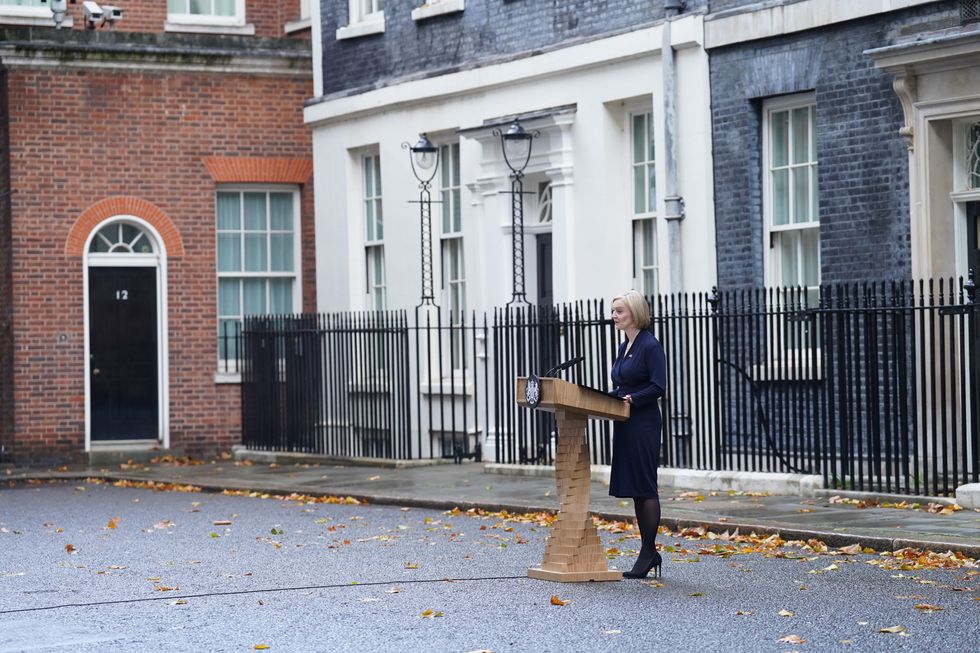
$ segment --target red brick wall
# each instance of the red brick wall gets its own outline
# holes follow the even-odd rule
[[[73,227],[87,210],[110,197],[136,198],[159,210],[177,228],[184,254],[167,259],[171,447],[193,454],[225,448],[240,441],[239,385],[216,385],[215,183],[202,160],[212,156],[310,158],[311,134],[302,121],[302,102],[312,94],[311,80],[212,73],[13,68],[8,72],[12,205],[12,258],[14,353],[14,433],[17,459],[38,461],[80,457],[84,448],[84,364],[83,259],[65,254]],[[315,307],[312,179],[302,189],[304,307]]]
[[[11,271],[10,209],[9,194],[10,189],[9,166],[9,130],[3,127],[8,124],[8,106],[6,88],[6,71],[0,69],[0,463],[12,455],[13,437],[13,361]]]
[[[285,23],[299,20],[300,12],[299,0],[245,0],[245,22],[255,26],[255,36],[277,38],[287,36],[295,38],[309,38],[311,30],[303,30],[286,36],[284,29]],[[167,0],[106,0],[103,4],[113,4],[124,9],[123,19],[115,24],[114,29],[118,31],[137,32],[163,32],[167,16]],[[73,17],[74,29],[86,29],[86,22],[84,18],[82,0],[68,6],[68,13]],[[102,25],[101,31],[109,28]]]

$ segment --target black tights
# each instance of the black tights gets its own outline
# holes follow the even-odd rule
[[[648,568],[651,562],[656,556],[656,549],[655,542],[661,518],[661,506],[659,497],[633,497],[637,524],[639,529],[642,543],[639,555],[633,569],[634,572],[642,571]]]

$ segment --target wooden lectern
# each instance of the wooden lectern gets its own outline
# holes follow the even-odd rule
[[[610,569],[589,510],[590,492],[590,460],[587,436],[587,422],[589,418],[624,420],[629,417],[629,406],[620,399],[555,378],[532,378],[531,384],[537,383],[539,388],[533,388],[530,396],[538,398],[537,409],[555,413],[558,431],[558,440],[555,464],[555,474],[560,503],[557,521],[547,541],[543,561],[540,566],[528,569],[528,577],[563,582],[602,581],[622,580],[622,572]],[[527,397],[528,377],[517,377],[517,401],[519,405],[530,406]]]

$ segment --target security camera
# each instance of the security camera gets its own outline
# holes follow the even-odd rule
[[[51,0],[51,4],[50,9],[52,13],[56,28],[60,29],[65,16],[67,12],[67,0]]]
[[[103,5],[102,8],[105,19],[111,24],[123,18],[123,10],[121,7],[109,5]]]
[[[85,0],[83,3],[83,10],[86,21],[92,26],[97,22],[101,22],[104,18],[104,14],[102,8],[95,2],[91,0]]]

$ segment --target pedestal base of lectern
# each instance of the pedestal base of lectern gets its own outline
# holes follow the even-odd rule
[[[580,571],[568,572],[547,570],[539,567],[533,567],[528,569],[528,576],[531,578],[560,582],[614,581],[618,581],[622,580],[622,572],[617,570],[589,571]]]

